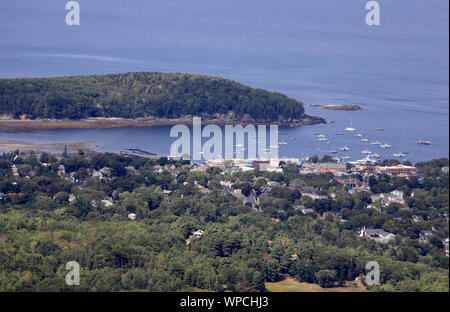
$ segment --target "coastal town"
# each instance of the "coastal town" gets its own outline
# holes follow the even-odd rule
[[[44,152],[27,151],[4,154],[2,168],[4,182],[0,186],[0,203],[20,201],[20,197],[27,198],[31,195],[22,188],[19,191],[17,186],[47,171],[53,171],[60,178],[74,186],[71,193],[67,193],[67,204],[76,204],[84,187],[99,182],[110,183],[120,176],[138,177],[144,174],[152,174],[155,178],[163,176],[169,181],[160,189],[166,201],[172,201],[175,196],[183,198],[183,194],[178,194],[176,185],[192,187],[202,194],[208,194],[219,191],[224,195],[232,196],[236,200],[258,212],[262,212],[274,193],[283,194],[279,196],[284,202],[276,204],[272,218],[273,222],[281,222],[277,215],[284,210],[290,210],[294,213],[345,224],[356,215],[344,206],[333,205],[347,199],[359,198],[361,207],[357,208],[367,216],[377,216],[384,219],[386,224],[408,224],[408,235],[398,235],[388,231],[389,227],[377,227],[369,217],[367,223],[360,222],[358,227],[352,226],[356,237],[372,240],[395,249],[401,241],[413,239],[423,245],[433,246],[437,240],[447,258],[449,254],[448,223],[448,195],[445,209],[433,211],[422,209],[415,205],[415,197],[423,196],[421,189],[432,179],[410,163],[400,163],[396,160],[387,160],[376,164],[372,163],[352,165],[327,156],[322,159],[316,157],[308,159],[285,158],[268,160],[262,159],[220,159],[199,163],[168,158],[136,149],[121,151],[120,157],[143,164],[149,159],[154,164],[149,172],[148,166],[143,170],[137,166],[130,165],[113,168],[106,166],[96,166],[91,169],[87,160],[81,161],[80,156],[91,160],[96,158],[96,154],[86,155],[81,151],[74,155],[50,155]],[[105,208],[120,206],[122,198],[115,189],[108,197],[94,199],[89,203],[93,209],[101,206]],[[437,179],[443,179],[448,187],[448,160],[444,160]],[[125,212],[129,220],[133,221],[143,216],[132,209]],[[197,230],[191,234],[195,237],[200,238],[206,233],[202,230]],[[214,180],[208,180],[208,174],[215,173]],[[61,192],[55,194],[51,200],[57,200]],[[405,233],[403,229],[395,227],[400,232]],[[192,178],[186,180],[187,174]]]

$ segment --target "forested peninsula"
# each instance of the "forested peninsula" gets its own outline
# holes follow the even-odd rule
[[[128,120],[123,126],[130,126],[129,120],[139,120],[143,123],[152,121],[158,125],[162,122],[169,124],[171,120],[178,121],[192,115],[201,116],[208,121],[215,120],[220,124],[239,122],[254,122],[267,123],[277,122],[281,125],[302,125],[326,122],[321,118],[305,115],[303,103],[279,93],[254,88],[226,79],[200,75],[177,73],[128,73],[122,74],[48,78],[0,79],[0,114],[3,120],[2,125],[18,125],[4,120],[57,120],[75,121],[96,118],[102,128],[106,124],[99,121],[103,118],[122,118]],[[114,126],[121,126],[120,122],[115,121]],[[89,127],[81,124],[77,127]],[[96,122],[90,124],[95,127]]]

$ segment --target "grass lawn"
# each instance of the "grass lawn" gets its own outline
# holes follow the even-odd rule
[[[194,287],[193,290],[193,292],[214,292],[214,291],[203,289]]]
[[[365,287],[361,283],[353,282],[346,282],[345,286],[330,288],[323,288],[316,284],[312,284],[308,283],[300,282],[291,277],[287,277],[281,281],[275,282],[267,282],[266,285],[267,290],[271,292],[363,292],[367,291]]]

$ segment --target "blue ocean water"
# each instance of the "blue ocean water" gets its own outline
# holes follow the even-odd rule
[[[135,71],[190,72],[225,77],[256,87],[277,91],[303,101],[308,114],[317,115],[336,122],[330,124],[286,129],[289,134],[297,139],[280,148],[280,155],[296,156],[319,154],[348,145],[352,159],[361,159],[360,150],[367,149],[387,157],[395,153],[407,151],[409,160],[416,161],[449,156],[449,2],[445,0],[380,0],[381,25],[368,27],[365,22],[365,0],[280,1],[258,0],[190,0],[137,0],[133,1],[117,0],[103,1],[79,0],[81,11],[81,25],[69,27],[65,23],[65,0],[1,0],[0,5],[0,77],[40,77],[115,73]],[[103,143],[104,149],[115,150],[125,147],[148,147],[153,151],[167,154],[170,146],[169,128],[94,130],[63,130],[16,134],[0,133],[0,137],[52,142],[73,140],[78,141],[85,137]],[[391,150],[381,150],[348,133],[342,137],[333,135],[350,125],[350,119],[357,132],[370,140],[393,145]],[[309,104],[334,104],[359,104],[365,109],[354,112],[330,111],[310,108]],[[323,133],[331,140],[329,146],[317,140],[313,133]],[[417,145],[419,139],[430,140],[433,144],[429,146]],[[134,141],[120,140],[131,132]]]

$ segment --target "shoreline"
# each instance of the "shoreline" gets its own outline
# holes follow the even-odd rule
[[[317,108],[325,109],[330,110],[334,110],[349,111],[362,110],[362,107],[358,105],[342,104],[329,104],[319,105],[315,104],[317,105],[310,105],[310,107]]]
[[[67,151],[76,151],[80,150],[85,151],[93,151],[92,147],[91,147],[89,142],[81,142],[59,143],[43,143],[41,144],[23,141],[9,140],[0,140],[0,148],[9,149],[27,149],[36,151],[37,150],[46,150],[63,151],[67,147]]]
[[[22,120],[14,119],[0,119],[0,130],[19,132],[30,130],[76,129],[105,129],[112,128],[143,127],[172,126],[180,124],[189,126],[192,125],[192,116],[184,116],[184,117],[172,119],[164,118],[138,118],[134,119],[118,118],[90,118],[77,120],[63,119]],[[242,124],[242,125],[255,124],[276,124],[279,126],[288,126],[293,127],[326,123],[325,119],[318,117],[305,115],[304,118],[297,120],[282,120],[270,122],[260,120],[246,119],[242,119],[238,120],[224,117],[214,118],[202,118],[202,125],[214,124],[220,126]]]

